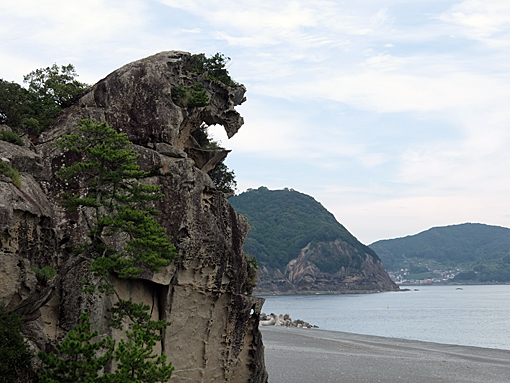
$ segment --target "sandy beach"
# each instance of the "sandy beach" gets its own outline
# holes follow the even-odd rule
[[[510,383],[510,350],[501,350],[387,338],[313,329],[289,328],[278,326],[261,327],[265,349],[265,359],[269,377],[269,383],[322,383],[331,382],[354,383],[393,383],[397,382],[414,383],[446,382],[453,383]]]

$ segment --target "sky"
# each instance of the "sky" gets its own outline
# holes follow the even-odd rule
[[[369,244],[377,240],[412,235],[433,227],[471,222],[510,227],[510,2],[506,0],[362,0],[358,1],[300,0],[293,1],[203,0],[0,0],[0,79],[22,83],[23,76],[38,68],[73,63],[82,82],[93,84],[123,65],[161,51],[179,50],[210,55],[220,52],[231,58],[227,68],[234,79],[247,87],[247,102],[236,108],[243,116],[246,124],[229,140],[220,126],[210,127],[211,134],[232,152],[225,162],[236,174],[238,193],[263,186],[273,189],[291,188],[314,197],[363,243]]]

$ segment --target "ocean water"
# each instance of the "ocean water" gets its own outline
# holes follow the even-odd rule
[[[411,292],[389,292],[365,294],[303,295],[283,295],[261,296],[266,299],[262,311],[266,313],[289,314],[293,320],[302,319],[325,330],[340,331],[361,334],[453,344],[510,350],[510,285],[476,285],[456,286],[410,286]]]

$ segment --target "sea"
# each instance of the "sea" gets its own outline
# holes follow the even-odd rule
[[[267,314],[289,314],[292,319],[301,319],[324,330],[339,331],[360,334],[460,345],[510,350],[510,285],[443,285],[439,286],[429,285],[421,286],[404,286],[411,291],[368,293],[370,294],[325,294],[303,295],[269,295],[260,296],[266,299],[262,311]]]

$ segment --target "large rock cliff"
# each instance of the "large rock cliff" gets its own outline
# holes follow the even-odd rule
[[[126,65],[97,83],[60,116],[56,124],[41,136],[33,150],[0,141],[0,156],[20,171],[22,187],[16,187],[8,177],[0,177],[0,304],[25,316],[26,328],[33,347],[48,350],[74,326],[82,312],[89,312],[93,328],[118,339],[123,335],[110,329],[104,317],[117,298],[99,293],[83,294],[79,281],[88,271],[85,265],[74,260],[71,252],[85,236],[85,214],[68,212],[59,206],[63,190],[79,191],[83,184],[67,185],[54,176],[57,169],[76,160],[52,145],[59,134],[73,132],[83,118],[107,123],[117,130],[127,134],[140,158],[139,163],[144,170],[152,170],[151,183],[163,185],[164,199],[155,206],[163,213],[159,219],[176,246],[179,257],[157,274],[145,271],[139,279],[132,281],[115,280],[116,290],[121,298],[150,304],[153,317],[171,321],[159,346],[175,367],[171,382],[267,382],[263,348],[258,322],[263,300],[251,296],[253,287],[248,280],[246,260],[242,248],[249,229],[248,222],[231,207],[225,194],[217,190],[206,172],[227,154],[223,151],[208,151],[199,149],[190,134],[202,124],[222,124],[230,138],[242,126],[243,120],[234,107],[244,101],[245,88],[241,85],[230,87],[189,70],[190,53],[170,50]],[[182,107],[172,101],[172,87],[193,87],[201,82],[210,100],[208,107]],[[49,266],[56,268],[58,276],[47,282],[38,280],[31,268]]]

